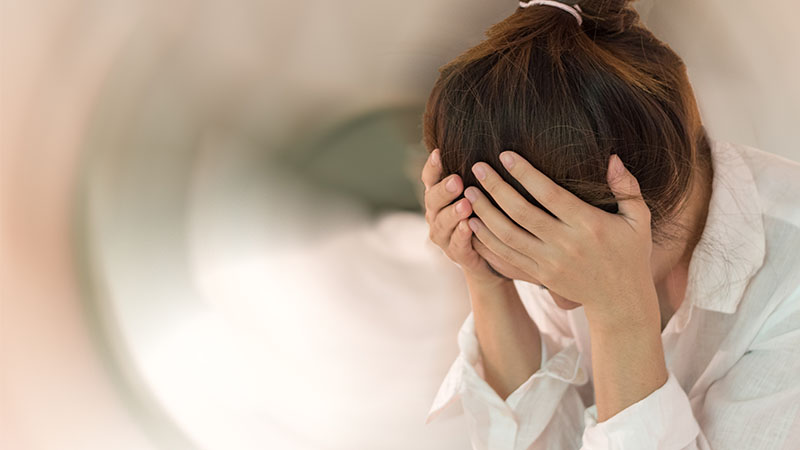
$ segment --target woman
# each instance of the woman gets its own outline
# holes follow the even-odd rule
[[[641,25],[637,12],[624,0],[582,0],[579,5],[550,2],[523,2],[515,13],[486,32],[489,38],[443,67],[424,112],[424,142],[431,153],[422,174],[430,239],[463,269],[473,310],[459,332],[459,354],[434,401],[428,421],[459,399],[467,417],[471,443],[475,449],[790,449],[800,440],[800,205],[795,196],[800,190],[800,164],[752,148],[711,139],[705,132],[683,61]]]

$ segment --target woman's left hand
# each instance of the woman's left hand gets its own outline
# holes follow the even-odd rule
[[[618,199],[619,214],[612,214],[586,203],[551,180],[514,152],[506,151],[499,156],[507,171],[539,202],[558,218],[553,217],[525,200],[523,196],[507,183],[487,163],[479,162],[471,168],[481,184],[497,203],[514,221],[509,220],[475,187],[466,188],[465,194],[478,218],[468,220],[477,238],[486,248],[475,247],[489,262],[498,256],[509,265],[566,299],[583,305],[588,318],[593,325],[616,327],[619,323],[659,323],[658,301],[652,277],[650,260],[652,250],[650,210],[641,197],[638,181],[624,166],[616,155],[611,156],[607,178],[611,190]]]

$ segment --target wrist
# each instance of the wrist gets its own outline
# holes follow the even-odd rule
[[[513,281],[509,279],[495,281],[477,280],[473,279],[467,281],[470,302],[474,313],[479,314],[489,311],[505,311],[521,307],[521,301]]]
[[[585,311],[591,334],[639,334],[654,330],[660,335],[661,321],[657,294],[654,288],[638,290],[636,294],[627,294],[625,299],[617,299],[610,301],[595,302],[591,305],[585,305]]]
[[[486,280],[467,277],[467,288],[470,292],[470,296],[473,302],[478,301],[498,302],[507,299],[516,297],[517,289],[512,280],[506,279]]]
[[[513,280],[507,278],[493,277],[483,277],[465,274],[466,283],[470,292],[490,294],[506,291],[509,289],[515,289]]]
[[[663,385],[668,376],[659,325],[648,325],[644,322],[637,324],[622,324],[618,321],[614,327],[599,327],[590,323],[590,337],[595,396],[598,422],[604,422],[629,406],[643,399]]]

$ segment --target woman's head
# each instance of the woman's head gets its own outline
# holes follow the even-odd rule
[[[530,202],[546,210],[499,165],[498,154],[504,150],[514,150],[550,178],[586,202],[612,213],[617,212],[616,200],[605,181],[609,155],[617,153],[631,173],[638,179],[643,197],[650,208],[654,243],[670,240],[675,237],[668,226],[681,211],[695,177],[711,167],[709,146],[682,59],[643,27],[636,12],[627,0],[582,0],[582,25],[559,8],[540,6],[521,8],[486,32],[487,39],[442,67],[427,104],[423,122],[424,143],[429,151],[440,147],[444,175],[456,172],[466,184],[481,187],[469,169],[477,160],[489,163]]]

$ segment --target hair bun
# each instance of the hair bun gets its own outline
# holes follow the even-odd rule
[[[630,5],[636,0],[581,0],[576,3],[580,5],[584,19],[584,28],[586,32],[595,35],[611,35],[621,33],[638,24],[639,20],[639,13]]]

